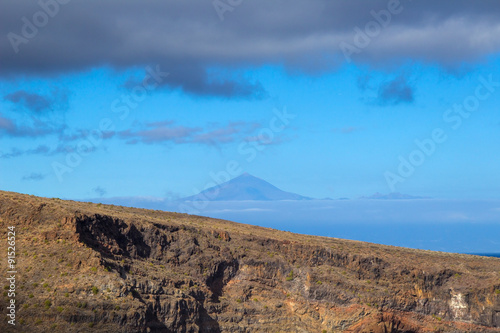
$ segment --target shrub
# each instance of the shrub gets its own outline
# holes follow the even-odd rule
[[[78,308],[85,308],[87,307],[87,303],[86,302],[82,303],[78,302],[77,305]]]
[[[238,298],[236,301],[238,303],[242,303],[242,300]]]
[[[47,309],[51,307],[52,305],[51,301],[50,300],[46,300],[44,303],[45,308],[47,308]]]
[[[433,314],[432,317],[437,320],[440,321],[442,320],[442,318]]]
[[[35,297],[34,296],[31,292],[28,297],[31,298]]]
[[[63,307],[59,306],[55,309],[59,312],[62,312],[64,310]]]
[[[293,270],[291,271],[290,272],[286,278],[286,281],[292,281],[294,279]]]
[[[95,286],[93,286],[92,289],[91,288],[93,294],[96,295],[98,293],[99,289]]]
[[[498,294],[496,295],[500,294],[500,289],[496,289],[495,292],[495,294]]]

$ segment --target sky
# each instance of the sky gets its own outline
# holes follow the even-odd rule
[[[106,197],[147,197],[176,198],[193,195],[214,181],[223,181],[247,171],[287,191],[317,198],[355,198],[380,193],[398,192],[441,199],[500,200],[500,113],[500,4],[496,1],[372,1],[282,0],[148,1],[43,0],[39,2],[4,0],[0,1],[0,189],[50,197],[80,199]]]

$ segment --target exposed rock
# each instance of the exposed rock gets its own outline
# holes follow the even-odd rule
[[[0,325],[1,332],[335,332],[408,332],[500,332],[500,259],[408,249],[330,238],[301,235],[189,215],[41,198],[0,191],[0,225],[5,240],[7,226],[15,226],[18,276],[16,295],[17,312],[15,329],[3,320]],[[8,297],[1,297],[0,306],[5,309]],[[6,260],[1,260],[0,270],[6,272]]]

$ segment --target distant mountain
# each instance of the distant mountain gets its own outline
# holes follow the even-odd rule
[[[395,192],[387,194],[382,194],[377,192],[377,193],[367,197],[361,197],[361,199],[365,199],[386,200],[402,200],[421,199],[429,199],[428,197],[414,196]]]
[[[266,201],[289,200],[311,200],[312,198],[307,197],[297,194],[283,191],[266,181],[246,173],[241,175],[217,186],[210,188],[192,196],[181,199],[183,201],[240,201],[249,200]]]

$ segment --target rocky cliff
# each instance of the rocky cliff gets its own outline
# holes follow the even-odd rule
[[[9,325],[6,320],[7,290],[0,299],[3,312],[0,332],[374,332],[500,332],[500,259],[408,249],[331,238],[308,236],[190,215],[42,198],[0,191],[0,231],[6,245],[8,226],[15,226],[17,266],[16,287],[16,326]],[[7,272],[7,256],[0,261],[0,272]]]

